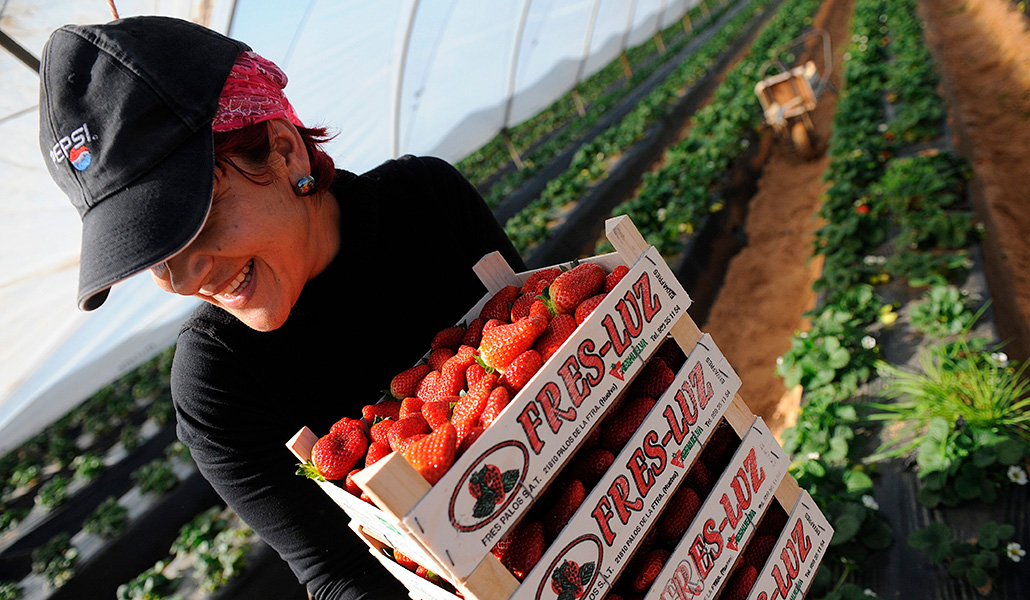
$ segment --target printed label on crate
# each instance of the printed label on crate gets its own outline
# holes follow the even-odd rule
[[[833,535],[833,529],[808,493],[803,491],[754,586],[747,600],[798,600],[804,597],[813,579]]]
[[[625,277],[526,386],[468,452],[464,454],[403,521],[403,525],[440,552],[452,574],[461,579],[469,575],[492,547],[502,538],[571,455],[687,309],[691,301],[654,247],[643,254]]]
[[[736,559],[748,541],[786,471],[790,461],[760,417],[756,418],[730,463],[703,504],[700,511],[647,594],[644,600],[705,600],[714,598],[729,574]]]
[[[615,461],[519,589],[514,600],[563,600],[563,593],[572,586],[578,599],[595,600],[603,597],[659,514],[666,501],[676,490],[740,387],[740,379],[706,333],[691,353],[668,389],[659,400]]]

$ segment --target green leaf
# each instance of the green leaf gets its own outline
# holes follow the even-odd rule
[[[1022,442],[1012,439],[1008,439],[998,444],[995,448],[999,462],[1003,465],[1010,466],[1020,463],[1027,454],[1027,449]]]
[[[520,476],[520,471],[517,469],[513,469],[504,472],[501,477],[503,488],[506,493],[510,492],[518,483]]]
[[[981,588],[988,584],[988,576],[985,570],[976,566],[971,566],[966,574],[966,578],[974,588]]]
[[[909,545],[915,548],[923,550],[932,561],[941,561],[950,553],[953,535],[952,530],[946,524],[939,522],[932,522],[925,528],[913,531],[909,536],[908,541]]]
[[[842,544],[851,540],[857,534],[861,527],[862,520],[848,514],[844,514],[834,520],[833,525],[835,531],[830,543],[831,546]]]
[[[878,518],[870,521],[863,536],[864,541],[869,548],[875,550],[882,550],[887,548],[893,543],[893,531],[887,522],[882,519]]]
[[[848,491],[858,493],[872,489],[873,485],[872,479],[865,473],[857,470],[852,470],[845,473],[843,479]]]
[[[972,564],[985,570],[995,569],[998,565],[998,555],[989,551],[984,551],[975,555],[972,560]]]
[[[595,568],[595,562],[589,562],[584,564],[579,567],[579,573],[581,582],[585,585],[588,583],[594,572]]]
[[[496,506],[494,493],[488,489],[484,489],[482,495],[477,501],[473,511],[473,518],[482,518],[488,516],[493,513]]]

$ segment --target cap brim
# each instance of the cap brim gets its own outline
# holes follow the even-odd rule
[[[143,176],[90,209],[83,217],[78,299],[79,308],[86,311],[97,309],[106,299],[109,289],[114,284],[164,261],[187,246],[197,235],[204,224],[211,205],[214,173],[213,140],[211,129],[202,127],[177,148],[169,157]]]

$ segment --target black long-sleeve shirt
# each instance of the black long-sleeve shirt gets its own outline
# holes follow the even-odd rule
[[[347,527],[346,514],[313,483],[295,475],[296,460],[284,445],[303,425],[322,436],[341,416],[360,417],[361,406],[377,401],[393,375],[410,366],[428,349],[433,333],[458,321],[486,291],[470,267],[486,254],[500,249],[516,272],[526,268],[477,192],[454,168],[439,159],[406,157],[385,163],[360,177],[341,170],[331,189],[341,209],[341,246],[338,255],[324,271],[308,282],[283,327],[270,332],[255,332],[222,309],[206,304],[197,309],[180,331],[172,371],[172,393],[176,408],[178,437],[188,446],[201,471],[228,505],[288,562],[292,570],[316,598],[373,599],[406,598],[403,588],[369,554],[366,546]]]

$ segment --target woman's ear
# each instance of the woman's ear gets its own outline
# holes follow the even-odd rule
[[[270,148],[274,158],[279,157],[283,159],[287,173],[292,182],[311,173],[311,165],[307,149],[299,132],[293,124],[283,119],[273,119],[268,122],[268,127]]]

